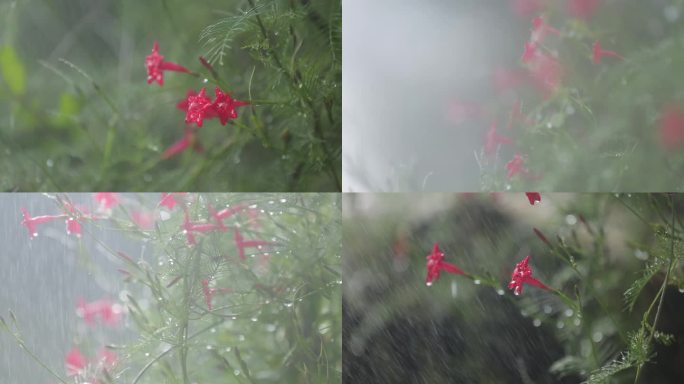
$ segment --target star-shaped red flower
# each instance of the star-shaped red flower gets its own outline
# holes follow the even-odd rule
[[[520,154],[515,154],[513,158],[506,164],[507,176],[509,179],[519,173],[525,173],[526,171],[524,167],[524,160]]]
[[[178,64],[172,62],[164,61],[164,56],[160,55],[158,43],[155,41],[150,55],[146,56],[145,60],[145,64],[147,71],[147,83],[150,84],[156,81],[161,87],[164,83],[163,72],[164,70],[191,73],[188,69]]]
[[[438,243],[435,243],[433,247],[432,253],[426,256],[427,262],[427,268],[426,285],[430,286],[439,278],[441,271],[443,271],[454,274],[467,275],[466,273],[456,266],[450,263],[444,261],[444,253],[440,251]]]
[[[523,284],[527,284],[541,288],[547,290],[552,290],[550,288],[532,276],[532,269],[528,266],[529,262],[530,256],[526,256],[523,260],[516,265],[512,274],[508,289],[514,289],[514,294],[519,296],[522,292]]]
[[[186,124],[196,123],[198,127],[202,127],[204,118],[207,118],[207,111],[211,108],[212,102],[209,98],[206,97],[206,89],[202,88],[198,94],[194,95],[189,95],[187,98],[187,108],[185,120]]]
[[[228,120],[238,118],[237,111],[234,109],[237,107],[244,106],[249,104],[248,102],[234,99],[231,98],[230,94],[223,92],[219,87],[215,87],[215,99],[211,106],[213,110],[218,116],[222,125],[227,125]]]

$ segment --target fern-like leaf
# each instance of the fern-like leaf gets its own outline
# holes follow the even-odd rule
[[[223,18],[217,22],[206,27],[200,32],[199,40],[207,50],[205,56],[210,63],[218,63],[223,66],[223,59],[237,35],[247,30],[251,20],[255,16],[267,5],[263,3],[255,6],[236,15],[231,15]]]

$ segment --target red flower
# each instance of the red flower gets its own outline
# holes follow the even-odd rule
[[[665,149],[670,151],[678,149],[684,142],[684,113],[678,105],[671,104],[664,107],[659,121],[660,129],[660,140],[661,144]]]
[[[532,21],[532,27],[531,40],[534,42],[542,42],[546,34],[547,33],[551,33],[556,35],[560,35],[561,33],[559,30],[545,23],[544,19],[540,16],[536,16]]]
[[[598,40],[593,43],[592,50],[593,51],[592,60],[595,64],[600,64],[603,56],[616,58],[621,59],[625,59],[623,57],[616,53],[617,52],[602,49],[600,42]]]
[[[98,209],[102,210],[109,211],[115,206],[117,205],[119,201],[117,193],[106,192],[94,193],[94,198],[99,205]]]
[[[432,253],[426,256],[427,262],[427,268],[426,285],[431,286],[434,281],[438,279],[442,270],[446,272],[454,274],[468,275],[456,266],[447,262],[443,261],[444,257],[444,253],[440,251],[438,243],[435,243],[433,247]]]
[[[23,225],[28,229],[30,238],[38,237],[37,225],[43,223],[51,221],[65,216],[63,215],[48,215],[33,217],[31,217],[29,213],[25,208],[21,208],[22,213],[24,218],[21,223]]]
[[[89,325],[94,325],[96,317],[99,317],[102,322],[107,325],[114,326],[119,323],[121,312],[121,306],[115,303],[111,299],[105,298],[88,303],[84,300],[80,298],[76,311],[77,315],[83,319]]]
[[[202,153],[204,149],[201,144],[196,138],[193,129],[189,127],[184,128],[184,133],[183,137],[166,149],[162,154],[162,159],[167,159],[176,155],[191,147],[198,153]]]
[[[537,87],[541,89],[547,96],[556,89],[563,76],[563,68],[560,63],[551,56],[538,52],[536,52],[529,68],[532,78],[536,83]]]
[[[159,203],[160,206],[166,206],[170,211],[174,208],[177,203],[174,198],[174,194],[172,193],[161,193],[161,199]]]
[[[521,155],[516,153],[512,159],[506,164],[507,176],[509,179],[519,173],[523,173],[523,174],[527,172],[524,167],[524,163],[523,159]]]
[[[527,17],[533,14],[540,12],[543,8],[542,0],[514,0],[510,3],[513,9],[519,16],[523,17]]]
[[[239,257],[242,261],[246,260],[245,252],[245,248],[256,247],[260,247],[268,245],[274,245],[278,243],[260,240],[244,240],[243,236],[238,228],[234,228],[234,239],[235,245],[239,253]]]
[[[229,119],[234,119],[238,117],[237,113],[235,109],[237,107],[248,105],[250,103],[234,99],[231,98],[230,94],[223,93],[219,87],[215,87],[215,99],[211,106],[213,110],[218,116],[222,125],[226,125]]]
[[[223,221],[229,217],[230,217],[244,209],[243,205],[238,204],[232,207],[227,207],[217,212],[210,204],[208,207],[209,214],[215,221],[218,226],[223,230],[227,229],[226,228]]]
[[[152,212],[144,210],[136,211],[131,212],[131,219],[140,229],[145,230],[149,230],[153,228],[155,220],[155,216]]]
[[[224,293],[232,293],[232,290],[229,288],[210,288],[208,279],[203,279],[202,282],[204,296],[206,305],[211,312],[212,308],[212,301],[213,297],[217,292]]]
[[[533,205],[538,201],[539,202],[541,202],[541,197],[540,193],[536,192],[527,192],[525,193],[528,199],[530,204]]]
[[[504,144],[509,145],[514,143],[510,138],[503,136],[499,135],[496,131],[496,123],[492,123],[489,130],[486,135],[485,140],[485,147],[484,149],[486,154],[490,155],[494,153],[497,147]]]
[[[452,122],[456,124],[460,124],[468,119],[481,116],[483,112],[482,107],[478,104],[472,102],[468,102],[460,101],[456,100],[451,102],[448,112],[448,117]]]
[[[532,269],[528,265],[530,256],[526,256],[524,260],[517,264],[512,274],[508,289],[514,289],[514,294],[519,296],[522,292],[523,284],[527,284],[548,290],[552,290],[551,289],[532,276]]]
[[[536,43],[532,41],[533,42],[526,42],[524,45],[524,50],[523,54],[521,58],[521,62],[525,64],[530,63],[535,60],[538,56],[539,55],[538,48]]]
[[[87,365],[87,361],[78,348],[72,348],[68,353],[66,357],[65,361],[67,376],[73,376],[81,374],[85,369]]]
[[[587,19],[594,14],[599,4],[600,0],[569,0],[567,4],[567,8],[568,12],[574,16],[581,18]]]
[[[98,354],[98,359],[100,363],[102,363],[105,368],[110,368],[117,364],[116,363],[118,359],[117,355],[113,352],[112,352],[107,348],[101,348]]]
[[[190,73],[190,71],[181,65],[171,62],[165,61],[163,56],[159,54],[159,47],[157,42],[155,41],[153,46],[152,53],[146,57],[145,64],[147,71],[147,83],[150,84],[156,81],[161,87],[164,83],[163,72],[164,70]]]
[[[212,103],[210,99],[206,97],[206,89],[202,88],[198,94],[194,95],[189,95],[187,98],[187,108],[185,120],[186,124],[196,123],[198,127],[202,127],[204,119],[210,117],[206,113],[211,110]]]

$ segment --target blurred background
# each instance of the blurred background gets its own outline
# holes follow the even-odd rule
[[[585,0],[427,1],[381,0],[370,3],[359,0],[344,0],[343,138],[344,191],[540,191],[646,191],[681,190],[684,186],[676,176],[684,170],[681,151],[684,135],[684,84],[681,80],[684,2],[680,0]],[[525,42],[536,41],[538,57],[544,57],[549,64],[521,63]],[[593,63],[593,43],[599,40],[603,49],[618,54],[620,58],[601,55],[601,64]],[[524,161],[519,173],[508,178],[507,165],[519,153]],[[542,24],[533,35],[533,19],[540,16]]]
[[[594,194],[541,194],[541,202],[531,205],[524,193],[474,194],[422,194],[348,194],[344,195],[343,300],[343,376],[345,382],[402,383],[429,382],[476,383],[634,383],[636,368],[628,365],[615,370],[623,356],[636,356],[644,341],[637,337],[643,316],[663,285],[672,240],[666,236],[672,212],[668,206],[669,196]],[[657,330],[673,340],[654,339],[646,354],[652,358],[642,369],[640,383],[676,383],[684,379],[681,361],[684,351],[684,330],[680,320],[684,312],[684,276],[681,241],[675,241],[675,259],[679,261],[668,278]],[[519,297],[507,288],[514,266],[529,254],[534,278],[574,299],[580,297],[578,308],[551,292],[527,284]],[[426,285],[426,257],[436,242],[444,253],[444,261],[456,265],[471,277],[442,272],[431,286]],[[678,233],[682,233],[681,220],[684,210],[682,195],[674,196]]]

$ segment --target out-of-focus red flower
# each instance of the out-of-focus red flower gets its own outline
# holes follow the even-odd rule
[[[527,173],[526,169],[524,167],[524,160],[520,154],[516,153],[510,161],[506,165],[507,172],[507,176],[509,179],[516,175],[520,173]]]
[[[213,296],[217,293],[232,293],[232,289],[228,288],[213,288],[209,287],[209,279],[202,279],[203,292],[204,296],[207,307],[211,312],[212,308],[212,302]]]
[[[441,271],[454,274],[467,275],[466,273],[456,266],[450,263],[444,261],[444,253],[440,249],[438,243],[435,243],[433,247],[432,253],[426,256],[427,262],[427,268],[426,285],[430,286],[439,278]]]
[[[101,348],[98,353],[98,361],[102,364],[104,368],[110,368],[116,365],[118,358],[118,356],[107,348]]]
[[[210,204],[208,207],[209,215],[216,223],[220,228],[224,230],[227,228],[224,224],[224,220],[236,214],[245,208],[242,204],[238,204],[231,207],[227,207],[217,212]]]
[[[166,149],[162,154],[162,159],[167,159],[176,155],[182,152],[191,147],[198,153],[204,152],[204,149],[199,141],[195,136],[194,128],[189,127],[184,128],[184,133],[183,137]]]
[[[119,201],[118,194],[110,192],[101,192],[99,193],[95,193],[94,196],[95,201],[98,203],[98,210],[110,211],[113,207],[117,205]]]
[[[508,289],[514,289],[514,294],[519,296],[522,292],[523,284],[527,284],[548,290],[552,290],[551,289],[532,276],[532,269],[528,266],[529,262],[530,256],[526,256],[522,261],[517,264],[512,274]]]
[[[115,326],[119,324],[122,309],[120,305],[107,298],[103,298],[92,302],[87,302],[80,298],[76,311],[77,315],[83,319],[89,325],[95,325],[97,317],[105,324],[111,326]]]
[[[25,208],[21,208],[23,215],[23,219],[21,222],[28,230],[30,238],[38,237],[37,225],[43,223],[47,222],[64,217],[66,215],[45,215],[41,216],[31,217],[29,213]]]
[[[244,106],[249,104],[248,102],[235,99],[231,98],[230,94],[222,92],[222,91],[219,87],[215,87],[215,99],[211,105],[212,108],[218,116],[222,125],[227,125],[228,120],[238,118],[237,111],[234,109],[237,107]]]
[[[598,40],[593,43],[592,48],[592,61],[596,64],[600,64],[603,57],[611,57],[621,59],[625,58],[613,51],[601,49],[603,48]]]
[[[171,210],[176,206],[177,202],[175,201],[174,194],[172,193],[161,193],[161,199],[159,203],[160,206],[164,206]]]
[[[481,106],[477,103],[455,100],[450,103],[447,114],[450,121],[456,124],[460,124],[469,119],[479,117],[483,114],[483,110]]]
[[[599,5],[600,0],[568,0],[567,5],[567,11],[572,15],[579,18],[587,19],[591,17],[596,11]]]
[[[531,76],[537,87],[547,96],[551,95],[561,82],[563,75],[563,67],[559,62],[549,55],[539,52],[534,55],[534,60],[530,62],[529,68]]]
[[[535,42],[531,41],[532,42],[525,42],[523,54],[521,58],[521,63],[525,64],[533,62],[540,54],[538,50],[538,46]]]
[[[238,250],[239,257],[242,261],[246,261],[245,249],[255,247],[259,248],[263,246],[274,245],[278,243],[268,241],[260,240],[245,240],[238,228],[234,228],[234,239],[235,245]]]
[[[545,23],[544,19],[540,16],[536,16],[532,21],[532,26],[531,41],[536,42],[542,42],[547,33],[555,34],[556,35],[560,35],[561,33],[559,30]]]
[[[512,0],[510,3],[514,12],[521,17],[528,17],[534,14],[538,13],[543,10],[544,5],[542,0]]]
[[[672,104],[664,106],[659,120],[660,132],[660,142],[663,148],[670,151],[680,148],[684,142],[684,113],[678,105]]]
[[[153,228],[155,220],[155,215],[153,212],[145,210],[137,210],[131,212],[131,219],[140,229],[145,230],[149,230]]]
[[[498,134],[497,131],[496,123],[492,123],[485,137],[485,144],[484,151],[485,149],[485,154],[490,155],[494,153],[499,145],[510,145],[514,142],[509,138]]]
[[[80,223],[77,218],[69,217],[65,219],[67,234],[71,235],[72,234],[76,235],[77,237],[81,237],[82,235],[81,227]]]
[[[537,202],[541,202],[541,196],[539,192],[527,192],[525,193],[529,201],[530,205],[534,205]]]
[[[175,71],[179,72],[190,73],[188,69],[178,64],[172,62],[164,61],[164,56],[160,55],[158,43],[155,41],[150,55],[146,56],[145,63],[147,71],[147,83],[150,84],[156,81],[161,87],[164,83],[163,71]]]
[[[491,79],[495,91],[500,94],[510,90],[515,89],[523,85],[527,82],[529,77],[525,71],[520,69],[515,69],[497,68],[493,73]]]
[[[85,369],[87,365],[87,361],[78,348],[72,348],[68,353],[65,359],[65,361],[67,376],[73,376],[81,374]]]
[[[195,95],[191,95],[187,97],[187,108],[185,122],[187,124],[195,123],[198,127],[202,127],[204,119],[208,117],[206,112],[211,110],[212,102],[206,95],[206,89],[202,88],[199,93]]]

